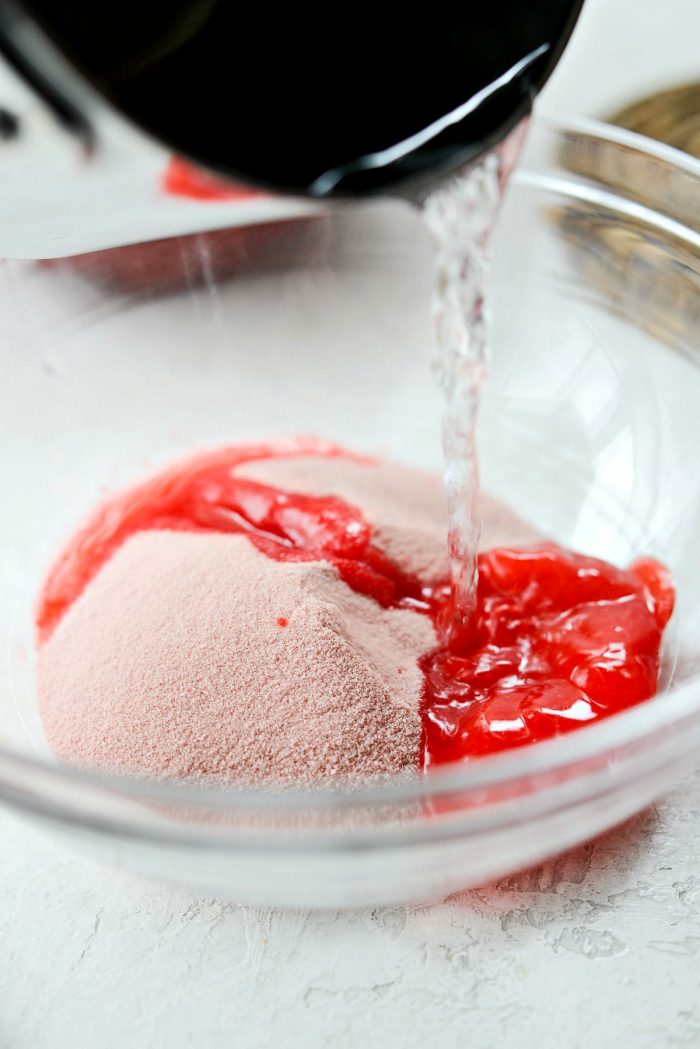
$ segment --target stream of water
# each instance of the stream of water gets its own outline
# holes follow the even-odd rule
[[[526,130],[525,120],[501,143],[457,175],[442,184],[426,199],[423,216],[435,242],[434,318],[437,349],[434,368],[445,399],[443,419],[444,479],[448,518],[448,548],[454,600],[453,639],[469,632],[475,603],[477,580],[477,552],[480,535],[479,480],[476,428],[481,391],[488,374],[490,354],[488,287],[492,235],[511,173],[521,149]]]

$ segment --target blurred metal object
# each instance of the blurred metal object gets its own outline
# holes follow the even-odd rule
[[[597,131],[572,129],[565,133],[560,158],[565,168],[593,182],[613,188],[625,197],[651,207],[665,215],[700,230],[700,185],[698,181],[698,162],[679,152],[675,154],[662,147],[653,149],[647,139],[641,140],[635,132],[621,138],[607,134],[606,125],[600,124]]]
[[[694,82],[648,96],[633,103],[611,115],[610,123],[667,144],[700,160],[700,82]]]
[[[557,210],[555,216],[563,235],[572,247],[578,269],[587,284],[607,299],[610,307],[666,343],[694,357],[700,356],[700,245],[665,229],[650,230],[647,221],[600,207],[583,204]]]
[[[565,137],[560,157],[567,168],[592,183],[611,188],[644,207],[644,221],[587,203],[559,210],[556,218],[566,238],[578,253],[580,271],[588,282],[608,298],[612,306],[664,341],[694,355],[700,353],[700,246],[673,228],[676,221],[700,233],[700,87],[700,83],[691,83],[645,97],[611,115],[610,123],[631,132],[628,141],[613,143],[603,134],[569,132]],[[648,141],[639,141],[639,135],[675,149],[650,150]],[[649,233],[648,212],[662,219],[653,235]]]
[[[593,293],[606,301],[610,309],[625,316],[659,339],[693,357],[700,357],[700,161],[672,147],[641,137],[639,133],[586,120],[561,130],[558,137],[534,142],[540,168],[555,171],[558,164],[577,176],[568,192],[577,202],[551,209],[550,214],[569,247],[574,264]]]

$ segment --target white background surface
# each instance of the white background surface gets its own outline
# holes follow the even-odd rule
[[[349,913],[284,913],[237,906],[127,880],[56,849],[10,815],[0,812],[0,1049],[136,1049],[283,1046],[287,1047],[460,1046],[493,1049],[700,1046],[700,774],[631,824],[544,867],[434,906]],[[543,110],[600,116],[641,93],[700,75],[700,10],[696,0],[589,0],[575,40],[540,102]]]

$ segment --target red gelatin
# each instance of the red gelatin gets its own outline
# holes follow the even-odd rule
[[[566,733],[651,697],[656,691],[662,633],[673,609],[674,591],[668,570],[651,558],[640,559],[627,570],[546,543],[529,548],[496,548],[480,554],[476,608],[470,633],[423,656],[423,767],[499,752]],[[337,498],[291,494],[235,475],[234,468],[244,462],[287,455],[349,455],[335,446],[309,439],[291,444],[228,449],[195,458],[102,505],[70,543],[47,579],[38,607],[37,622],[40,643],[48,638],[62,616],[105,562],[128,537],[144,528],[242,533],[265,555],[280,561],[330,561],[350,587],[388,607],[406,607],[431,617],[439,637],[448,637],[452,598],[448,582],[432,587],[402,572],[373,543],[372,531],[358,509]],[[279,627],[288,625],[285,616],[278,617]]]
[[[267,195],[262,191],[239,185],[233,181],[217,176],[198,166],[177,156],[173,155],[163,175],[163,189],[169,194],[210,201],[231,200],[241,201]]]
[[[422,660],[426,683],[424,714],[424,765],[429,766],[506,749],[556,736],[624,709],[652,696],[656,691],[662,633],[673,607],[673,589],[666,569],[648,558],[623,571],[600,560],[568,552],[551,543],[519,550],[499,548],[478,555],[479,575],[474,648],[466,652],[436,651]]]

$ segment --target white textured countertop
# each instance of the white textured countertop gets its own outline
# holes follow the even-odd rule
[[[55,849],[8,817],[0,816],[2,891],[0,898],[0,1046],[4,1049],[181,1049],[254,1049],[271,1046],[299,1049],[439,1046],[443,1049],[533,1049],[538,1046],[562,1049],[657,1049],[700,1045],[700,774],[652,810],[606,836],[540,868],[432,906],[343,913],[283,912],[238,906],[121,878]]]
[[[0,809],[0,1049],[161,1049],[281,1046],[292,1049],[436,1046],[505,1049],[700,1046],[700,774],[658,805],[615,832],[543,867],[435,906],[346,913],[281,912],[243,907],[125,879],[60,850]],[[700,12],[696,0],[590,0],[572,46],[541,101],[546,111],[599,115],[641,93],[700,74]]]

